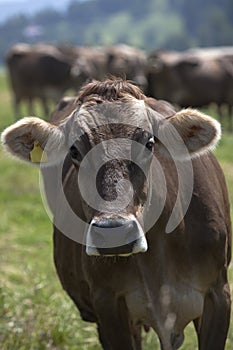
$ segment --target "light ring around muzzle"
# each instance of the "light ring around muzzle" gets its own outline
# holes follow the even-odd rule
[[[126,219],[121,220],[122,222],[116,227],[103,227],[99,225],[99,220],[93,219],[88,229],[87,236],[86,249],[86,253],[91,256],[105,255],[106,256],[112,256],[116,255],[121,256],[129,256],[129,255],[147,251],[148,247],[146,238],[142,228],[137,219],[132,215]],[[110,224],[111,226],[111,219]]]

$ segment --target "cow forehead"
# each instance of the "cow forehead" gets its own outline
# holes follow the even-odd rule
[[[114,138],[114,132],[117,128],[108,127],[104,128],[104,126],[120,125],[122,137],[127,137],[127,133],[130,125],[132,131],[137,128],[145,130],[152,134],[152,126],[149,120],[146,106],[143,100],[135,100],[128,102],[116,101],[97,104],[93,106],[82,107],[73,114],[72,118],[69,122],[69,133],[68,137],[70,145],[80,138],[84,134],[91,134],[93,130],[103,132],[112,133]],[[109,139],[112,135],[106,135]]]

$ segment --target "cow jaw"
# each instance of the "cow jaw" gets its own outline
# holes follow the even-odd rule
[[[100,220],[93,219],[90,224],[87,233],[86,247],[86,251],[87,255],[92,256],[105,256],[112,257],[114,256],[127,257],[134,254],[146,252],[148,248],[147,241],[141,226],[135,217],[131,216],[130,220],[125,220],[116,225],[114,220],[114,225],[112,224],[112,220],[105,220],[104,225],[100,224]]]

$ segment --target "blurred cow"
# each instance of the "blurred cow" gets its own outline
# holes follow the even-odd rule
[[[49,115],[48,108],[48,99],[57,103],[68,89],[75,89],[75,93],[77,93],[82,84],[88,80],[103,80],[110,76],[123,77],[134,82],[145,90],[147,86],[146,69],[147,60],[145,53],[141,50],[126,45],[106,46],[92,46],[55,45],[41,44],[34,45],[22,44],[17,44],[8,51],[6,58],[10,81],[13,93],[15,116],[19,116],[19,106],[22,101],[27,101],[29,106],[29,114],[33,114],[33,101],[38,98],[42,103],[45,115]]]
[[[77,46],[76,49],[77,56],[76,59],[76,64],[74,67],[74,71],[79,70],[81,66],[82,68],[86,73],[89,79],[90,80],[94,79],[95,80],[102,80],[106,78],[109,74],[109,73],[106,67],[107,66],[107,62],[106,49],[104,46]]]
[[[139,86],[145,91],[147,84],[146,70],[147,62],[146,54],[142,50],[126,45],[114,45],[110,46],[81,46],[76,48],[77,57],[76,61],[78,70],[82,67],[90,79],[103,80],[111,76],[125,78],[132,81]]]
[[[161,99],[165,99],[182,107],[202,107],[214,103],[218,106],[219,118],[223,117],[221,108],[225,103],[228,107],[229,123],[229,129],[232,129],[231,121],[233,94],[233,56],[229,51],[223,54],[216,50],[202,51],[202,50],[187,51],[183,53],[179,52],[159,51],[151,53],[148,59],[148,95]]]
[[[118,77],[123,77],[134,82],[135,84],[139,86],[145,91],[147,87],[146,69],[147,63],[147,59],[146,54],[142,50],[126,45],[116,45],[107,47],[107,69],[111,75]]]
[[[63,95],[67,89],[73,88],[77,91],[80,86],[87,78],[85,72],[82,68],[77,69],[77,61],[76,64],[76,69],[73,71],[73,61],[69,56],[64,54],[61,50],[52,45],[39,44],[37,45],[17,44],[10,49],[6,56],[6,61],[9,73],[10,82],[13,94],[15,117],[19,116],[19,107],[21,102],[27,101],[29,106],[29,114],[33,114],[33,103],[36,98],[42,102],[45,115],[48,115],[48,99],[56,103],[57,103]]]

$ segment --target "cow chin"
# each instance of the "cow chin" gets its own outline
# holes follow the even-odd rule
[[[90,224],[87,233],[86,247],[86,251],[87,255],[92,256],[106,256],[110,257],[116,256],[127,257],[134,254],[146,252],[148,248],[146,237],[140,224],[136,218],[133,216],[129,218],[104,218],[104,217],[93,219]]]

